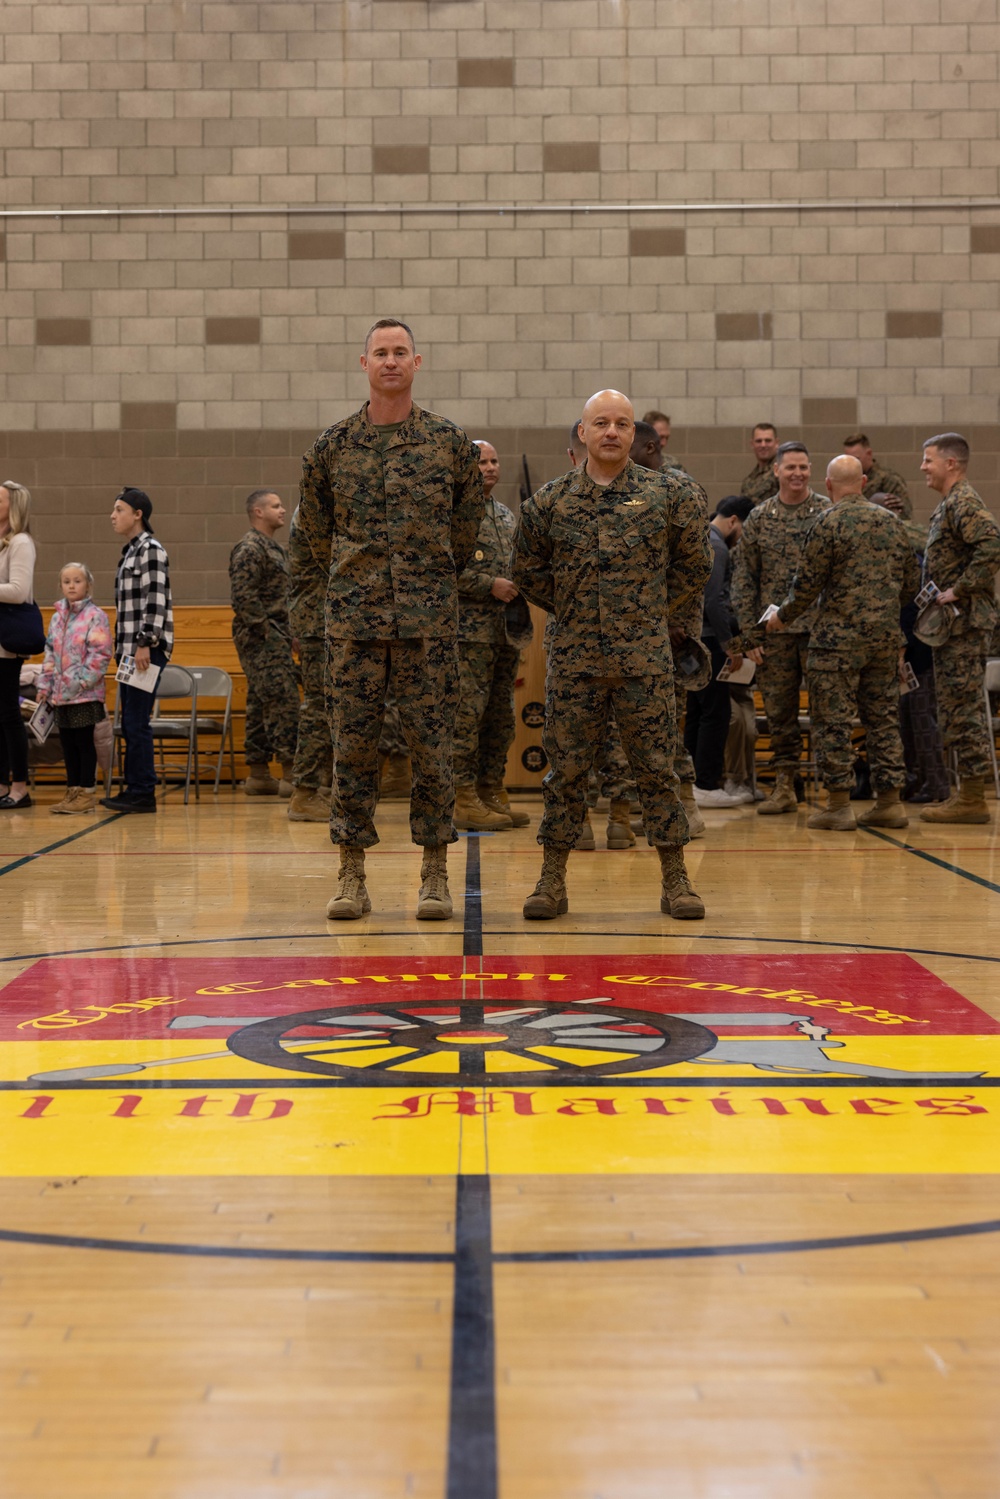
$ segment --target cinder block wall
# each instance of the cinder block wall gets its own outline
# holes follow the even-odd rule
[[[947,426],[969,432],[975,448],[973,476],[991,504],[1000,500],[999,0],[221,0],[217,3],[11,3],[0,9],[3,345],[0,436],[5,472],[34,490],[43,597],[54,594],[57,566],[73,554],[91,562],[106,598],[116,555],[106,516],[122,482],[149,488],[181,601],[226,599],[225,565],[249,489],[267,482],[293,499],[300,453],[315,433],[365,397],[356,357],[366,326],[388,310],[414,323],[425,359],[417,397],[497,443],[510,480],[524,451],[536,483],[561,470],[565,429],[591,391],[611,383],[674,417],[676,450],[717,498],[749,468],[746,427],[768,418],[828,459],[850,427],[866,427],[880,455],[913,481],[918,515],[930,510],[917,470],[920,439]],[[686,211],[634,212],[616,205],[687,203]],[[95,217],[108,208],[142,209],[136,216]]]

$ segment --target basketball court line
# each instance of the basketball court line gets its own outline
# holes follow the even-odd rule
[[[924,850],[892,837],[883,831],[865,826],[863,831],[876,838],[945,870],[1000,895],[1000,885],[965,870]]]
[[[102,818],[86,827],[54,843],[20,857],[12,862],[0,867],[0,877],[9,873],[77,840],[90,834],[102,827],[118,821],[126,814],[119,812]]]

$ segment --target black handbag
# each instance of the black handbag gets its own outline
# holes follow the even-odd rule
[[[20,604],[0,603],[0,646],[15,657],[25,658],[44,652],[46,637],[41,612],[37,604],[25,602]]]

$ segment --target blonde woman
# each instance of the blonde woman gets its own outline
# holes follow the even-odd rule
[[[24,660],[0,646],[0,812],[31,807],[27,780],[28,772],[27,735],[20,711],[19,692],[20,670]],[[24,486],[7,479],[0,488],[0,603],[20,604],[33,602],[33,585],[36,551],[29,527],[30,493]]]

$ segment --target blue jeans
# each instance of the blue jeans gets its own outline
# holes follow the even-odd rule
[[[119,684],[121,704],[121,727],[125,743],[125,760],[124,775],[125,787],[131,795],[139,797],[154,797],[157,783],[155,767],[153,738],[149,728],[155,694],[137,688]],[[168,660],[162,648],[156,647],[150,651],[151,663],[163,668]]]

